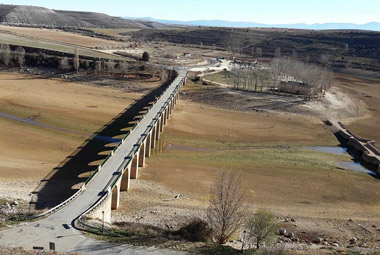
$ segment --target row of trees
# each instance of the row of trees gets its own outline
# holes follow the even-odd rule
[[[227,77],[228,83],[232,85],[234,89],[237,89],[251,91],[258,91],[262,92],[266,90],[270,84],[270,73],[268,69],[258,68],[249,68],[235,67],[231,69],[230,73]]]
[[[25,50],[22,46],[17,47],[14,51],[11,51],[10,45],[6,44],[0,44],[0,60],[3,65],[7,66],[11,66],[15,65],[21,68],[24,66],[25,62]]]
[[[301,84],[308,87],[309,95],[315,95],[326,92],[331,86],[332,80],[332,73],[325,68],[314,64],[307,63],[293,59],[289,58],[275,58],[271,64],[271,71],[273,78],[273,89],[281,82],[289,86],[287,90],[291,93],[294,93],[294,85]]]
[[[98,61],[85,60],[81,59],[77,47],[75,49],[73,58],[64,57],[60,58],[53,57],[52,63],[58,60],[58,67],[62,70],[68,71],[74,69],[77,73],[80,68],[86,70],[93,69],[97,73],[119,74],[124,75],[131,71],[145,71],[152,74],[152,77],[159,76],[162,80],[166,79],[167,73],[163,68],[155,67],[148,65],[143,66],[134,64],[130,65],[125,61],[120,61],[116,62],[111,60],[107,61],[103,59]],[[6,66],[17,66],[21,68],[25,65],[25,49],[19,45],[13,52],[8,44],[0,44],[0,63]],[[28,56],[34,56],[38,63],[48,61],[46,60],[52,57],[42,53],[38,54],[32,53]],[[149,62],[149,54],[145,51],[142,57],[142,61]]]
[[[241,66],[232,68],[228,76],[226,75],[227,81],[233,88],[250,91],[257,91],[261,92],[270,90],[275,91],[281,90],[284,92],[295,94],[301,93],[306,97],[322,94],[330,88],[332,81],[332,73],[325,68],[320,66],[300,61],[290,58],[275,58],[268,67],[260,66],[250,67],[246,68]]]

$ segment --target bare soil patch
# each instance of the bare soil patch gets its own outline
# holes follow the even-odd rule
[[[141,178],[135,187],[133,182],[131,191],[123,196],[133,207],[127,205],[122,207],[123,212],[116,212],[116,220],[146,223],[166,227],[165,222],[171,222],[174,227],[192,217],[198,217],[206,206],[209,189],[219,170],[225,168],[242,172],[244,189],[250,194],[254,194],[251,210],[264,207],[275,211],[285,227],[306,240],[308,236],[319,235],[330,243],[335,241],[344,247],[349,246],[349,239],[355,237],[370,247],[380,247],[379,212],[379,180],[368,175],[340,169],[335,164],[341,160],[351,160],[347,155],[339,156],[326,153],[305,151],[305,146],[333,146],[339,143],[321,122],[322,112],[343,114],[334,116],[347,120],[359,119],[368,112],[364,110],[355,111],[356,103],[369,104],[363,99],[371,97],[359,98],[340,85],[327,96],[327,102],[322,102],[325,108],[315,109],[311,103],[310,111],[295,109],[313,101],[288,106],[295,112],[282,108],[290,102],[279,102],[278,108],[268,102],[268,95],[264,95],[260,102],[248,102],[256,107],[265,105],[264,109],[252,109],[239,97],[226,97],[223,91],[211,86],[188,84],[163,134],[161,149],[146,161],[148,166],[141,170]],[[166,197],[171,198],[176,194],[183,194],[183,199],[164,201]],[[285,218],[295,218],[295,222],[286,222]],[[212,97],[216,91],[223,94]],[[152,186],[148,191],[145,186]],[[241,94],[233,90],[232,93]]]
[[[41,126],[33,125],[4,117],[0,117],[0,190],[1,196],[29,200],[29,193],[35,189],[40,180],[44,178],[48,173],[69,155],[86,139],[130,104],[142,94],[126,92],[115,88],[85,85],[59,80],[45,79],[34,76],[12,73],[0,73],[0,112],[8,114],[23,119],[32,119],[34,122],[63,129],[63,130]]]
[[[62,43],[81,46],[93,48],[98,47],[124,47],[127,45],[124,43],[108,40],[76,34],[55,29],[32,28],[20,27],[6,26],[0,25],[0,31],[5,31],[13,33],[16,35],[29,37],[37,39],[41,39],[50,41],[54,41]]]

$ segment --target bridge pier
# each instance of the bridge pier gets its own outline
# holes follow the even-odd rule
[[[163,132],[164,128],[164,120],[163,113],[160,117],[160,126],[159,131],[162,132]]]
[[[130,187],[131,168],[131,164],[130,163],[124,171],[122,175],[120,186],[120,190],[123,191],[128,191]]]
[[[145,157],[150,157],[151,153],[151,135],[152,131],[150,131],[147,136],[146,140],[145,153]]]
[[[137,179],[138,177],[139,160],[139,151],[140,151],[139,149],[133,157],[131,171],[131,179]]]
[[[173,99],[171,99],[169,106],[169,114],[171,115],[172,114],[173,106]]]
[[[90,218],[97,219],[101,222],[104,220],[105,223],[110,224],[111,224],[111,210],[112,212],[111,206],[112,200],[112,196],[108,196],[104,202],[95,210],[90,213],[88,215]]]
[[[162,120],[161,122],[161,118],[160,117],[157,121],[156,126],[156,141],[158,141],[160,137],[160,129],[162,128],[160,128]]]
[[[117,209],[119,207],[120,201],[120,192],[119,185],[115,185],[113,189],[112,190],[111,208],[113,210]]]
[[[167,109],[166,107],[163,113],[164,125],[168,124],[167,123],[168,115]]]
[[[152,129],[151,132],[151,148],[155,148],[156,138],[156,127],[157,125],[155,124]]]
[[[145,154],[146,140],[143,142],[142,143],[139,150],[139,167],[144,167],[145,165]]]

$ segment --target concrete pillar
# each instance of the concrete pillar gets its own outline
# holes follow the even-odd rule
[[[156,123],[156,136],[155,138],[157,138],[154,140],[158,141],[160,137],[160,130],[161,122],[160,118],[159,118]]]
[[[170,116],[172,114],[173,106],[173,100],[172,98],[170,102],[169,112]]]
[[[138,177],[139,160],[139,151],[137,151],[135,155],[133,157],[131,171],[131,177],[129,178],[133,179],[137,179]]]
[[[111,208],[112,210],[116,210],[119,206],[120,202],[120,192],[118,184],[117,186],[116,184],[112,190]]]
[[[166,107],[163,113],[163,117],[164,123],[165,126],[167,124],[168,114],[167,109]]]
[[[130,187],[130,183],[131,167],[131,162],[124,171],[121,179],[120,190],[123,191],[128,191]]]
[[[145,157],[150,157],[151,149],[151,134],[153,132],[151,132],[149,133],[148,134],[146,140],[145,153]]]
[[[169,120],[170,114],[170,109],[169,111],[170,106],[168,105],[166,109],[166,119]]]
[[[164,119],[163,115],[164,117],[163,113],[160,118],[160,123],[159,127],[160,125],[159,130],[161,132],[163,132],[164,126]]]
[[[144,140],[144,143],[143,141],[139,150],[139,167],[144,167],[145,163],[145,151],[146,143]]]
[[[155,148],[156,140],[156,125],[154,125],[150,133],[151,135],[151,148]]]

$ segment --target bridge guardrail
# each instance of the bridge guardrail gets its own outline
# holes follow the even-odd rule
[[[48,214],[52,213],[61,208],[72,200],[79,195],[92,180],[105,164],[112,155],[112,153],[110,153],[94,172],[86,181],[79,190],[70,197],[63,202],[54,207],[47,211],[33,217],[31,218],[37,218],[42,217]],[[111,152],[115,152],[130,134],[138,125],[143,118],[140,118],[137,122],[125,135],[119,143]],[[168,99],[165,103],[165,108],[170,101],[178,90],[183,84],[185,78],[182,78],[179,82],[174,90],[170,95]],[[132,159],[132,157],[140,147],[142,142],[142,135],[138,140],[138,148],[134,147],[128,155],[129,159],[128,158],[127,165]],[[142,115],[144,116],[150,111],[155,103],[163,96],[170,86],[168,86],[158,98],[157,96],[153,105]],[[98,201],[95,205],[98,206],[109,194],[108,190]],[[112,189],[120,177],[122,175],[117,175],[117,176],[110,186],[106,185],[108,187],[112,190]],[[79,216],[79,220],[86,214],[96,207],[91,206],[91,207]],[[148,133],[153,128],[148,126],[148,128],[144,131],[143,135]],[[161,109],[155,117],[155,119],[158,115],[158,119],[162,114],[163,110]],[[123,162],[116,172],[120,173],[120,167],[124,165],[125,167],[125,162]],[[150,126],[154,126],[155,120],[153,120]],[[133,153],[130,157],[129,155]]]
[[[54,212],[62,207],[68,203],[76,197],[85,189],[85,185],[82,185],[82,186],[79,190],[66,200],[63,202],[52,208],[47,211],[37,215],[33,216],[32,219],[38,218]]]
[[[141,146],[142,141],[146,138],[143,137],[145,136],[149,133],[152,128],[153,127],[149,127],[150,126],[153,126],[156,121],[157,120],[153,120],[150,125],[148,125],[148,127],[143,133],[138,140],[136,144],[137,149],[135,145],[134,147],[128,155],[129,159],[128,158],[127,164],[125,164],[126,160],[121,164],[116,172],[119,173],[122,165],[124,168],[132,160],[133,156]],[[179,82],[176,87],[165,102],[157,114],[153,119],[159,119],[163,112],[166,108],[170,101],[177,92],[179,88],[183,85],[184,79],[183,77]],[[117,182],[121,176],[121,175],[118,174],[115,178],[111,183],[109,187],[112,191],[112,189]],[[160,95],[159,99],[160,98],[161,98],[168,88]],[[107,188],[109,184],[107,184],[106,187]],[[145,112],[144,117],[146,113]]]

